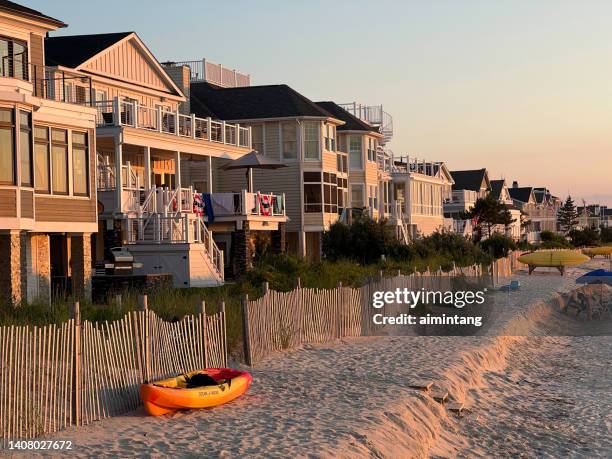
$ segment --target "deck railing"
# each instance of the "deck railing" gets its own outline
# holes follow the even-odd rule
[[[224,87],[241,87],[250,86],[250,75],[239,72],[237,70],[226,68],[219,64],[214,63],[205,59],[200,60],[194,60],[171,62],[167,62],[162,65],[169,67],[173,67],[188,66],[190,70],[190,82],[207,82]]]
[[[184,137],[242,147],[251,148],[251,127],[243,127],[238,124],[230,124],[223,121],[216,121],[209,118],[199,118],[192,114],[186,115],[160,107],[153,108],[141,105],[136,101],[116,98],[112,100],[103,100],[94,102],[97,111],[96,120],[97,127],[116,126],[124,126]]]
[[[1,56],[0,61],[0,77],[18,79],[32,84],[32,94],[36,97],[53,101],[86,105],[92,105],[93,95],[92,83],[90,77],[73,72],[62,70],[54,67],[31,64],[27,60],[27,56],[21,55],[17,56]]]
[[[244,190],[240,193],[212,193],[211,198],[215,217],[240,216],[285,216],[285,194],[276,194],[256,192],[248,192]]]

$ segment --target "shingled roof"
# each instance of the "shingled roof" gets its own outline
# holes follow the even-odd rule
[[[332,101],[315,102],[320,107],[330,113],[335,118],[345,122],[345,124],[337,128],[338,131],[362,131],[379,133],[379,129],[373,126],[350,113],[345,109]]]
[[[0,0],[0,11],[3,11],[14,14],[43,21],[52,24],[57,27],[64,27],[68,26],[64,22],[46,15],[38,11],[18,4],[7,0]]]
[[[230,88],[223,88],[204,82],[191,83],[190,94],[190,105],[192,112],[199,116],[209,116],[227,120],[244,120],[278,118],[307,117],[334,118],[334,116],[287,85],[271,85]]]
[[[453,190],[463,190],[480,191],[483,185],[483,182],[488,182],[487,172],[485,168],[481,169],[473,170],[449,171],[455,183],[451,186]]]
[[[121,32],[117,33],[113,33],[86,35],[82,35],[51,37],[45,40],[45,55],[46,65],[53,66],[62,66],[70,68],[75,68],[95,56],[124,38],[132,34],[134,32]]]
[[[512,199],[525,203],[529,202],[529,199],[533,191],[533,187],[509,187],[509,193]]]
[[[500,179],[498,180],[492,180],[490,181],[491,191],[491,195],[496,198],[494,199],[499,199],[501,195],[501,193],[505,184],[505,180],[504,179]]]

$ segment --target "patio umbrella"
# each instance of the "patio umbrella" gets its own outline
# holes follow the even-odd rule
[[[254,150],[247,154],[246,154],[240,158],[232,161],[221,168],[224,170],[247,169],[247,192],[253,192],[253,182],[252,169],[266,169],[273,170],[288,166],[278,161],[265,157]]]

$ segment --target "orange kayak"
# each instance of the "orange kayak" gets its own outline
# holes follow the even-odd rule
[[[149,415],[157,416],[180,410],[214,407],[232,401],[246,392],[252,381],[252,377],[248,372],[225,368],[209,368],[188,373],[176,377],[141,385],[140,390],[140,395],[146,410]]]

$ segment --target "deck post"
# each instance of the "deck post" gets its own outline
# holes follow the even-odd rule
[[[116,207],[115,211],[118,213],[122,213],[122,190],[123,186],[122,181],[122,145],[120,136],[116,136],[115,139],[115,207]]]
[[[72,365],[73,369],[72,374],[72,411],[70,415],[71,423],[77,426],[81,425],[81,355],[82,351],[81,340],[81,327],[80,306],[78,300],[73,303],[71,302],[69,311],[70,317],[73,321],[73,334]]]

